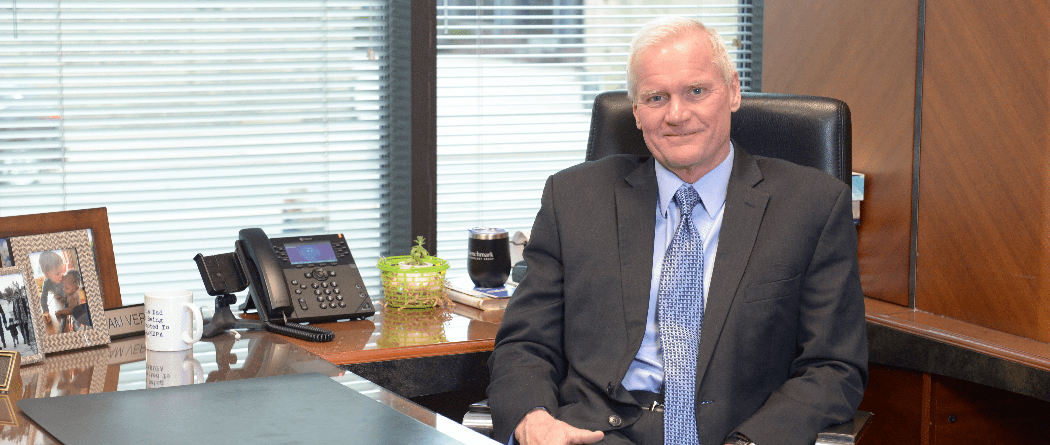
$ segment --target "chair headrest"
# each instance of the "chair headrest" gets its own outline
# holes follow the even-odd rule
[[[852,169],[851,148],[852,138],[850,109],[844,101],[825,97],[746,92],[742,94],[740,109],[731,116],[731,138],[750,154],[783,159],[823,170],[849,184]],[[602,92],[596,96],[586,154],[586,160],[595,160],[614,154],[650,155],[640,131],[636,126],[632,105],[624,90]]]

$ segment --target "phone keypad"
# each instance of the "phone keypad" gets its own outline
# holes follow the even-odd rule
[[[368,315],[375,310],[363,283],[361,283],[353,257],[345,240],[330,236],[317,239],[328,239],[335,254],[335,261],[316,262],[296,264],[290,263],[287,249],[282,245],[286,242],[298,242],[302,239],[271,239],[275,253],[285,270],[285,282],[288,286],[298,318],[305,321],[324,321],[342,318],[358,318]]]
[[[328,278],[337,276],[335,271],[327,270],[319,267],[304,273],[304,278],[316,280],[308,284],[295,279],[289,280],[290,288],[294,288],[297,295],[301,295],[308,290],[314,295],[319,309],[324,310],[343,309],[347,307],[339,282]],[[355,283],[355,287],[359,290],[358,296],[368,299],[362,283]],[[299,298],[299,307],[305,311],[310,309],[306,299]]]

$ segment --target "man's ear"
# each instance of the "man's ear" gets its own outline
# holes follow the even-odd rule
[[[730,82],[730,90],[731,111],[735,112],[739,109],[741,101],[741,89],[740,85],[739,74],[734,71],[732,78]]]
[[[639,117],[638,119],[637,110],[638,108],[636,104],[632,104],[632,111],[634,115],[636,123],[636,129],[637,127],[640,131],[641,129],[641,123]]]

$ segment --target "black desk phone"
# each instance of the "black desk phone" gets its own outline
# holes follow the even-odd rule
[[[251,298],[242,309],[248,309],[254,306],[271,317],[286,317],[290,321],[319,322],[373,316],[375,311],[355,262],[342,234],[268,239],[261,229],[242,229],[236,247],[236,252],[243,265],[248,269]]]
[[[209,294],[226,298],[227,305],[237,301],[230,293],[249,288],[250,298],[239,308],[245,312],[255,307],[267,330],[311,341],[329,341],[334,335],[330,331],[308,326],[297,325],[296,322],[321,322],[345,319],[359,319],[374,315],[375,310],[344,237],[339,234],[279,238],[268,238],[261,228],[249,228],[239,231],[239,238],[235,243],[235,252],[207,257],[199,254],[195,258]],[[220,319],[220,301],[217,297],[215,319]],[[226,321],[228,325],[244,326],[241,322]],[[214,334],[213,330],[206,329],[206,334]]]

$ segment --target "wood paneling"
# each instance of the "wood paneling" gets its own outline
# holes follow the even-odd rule
[[[995,443],[1045,443],[1050,435],[1050,421],[1046,418],[1050,408],[1050,403],[952,378],[933,376],[930,396],[929,429],[929,445]]]
[[[1050,287],[1047,264],[1050,260],[1048,159],[1050,138],[1050,73],[1047,54],[1050,43],[1050,3],[1038,0],[1004,3],[975,0],[927,0],[917,253],[916,308],[1024,337],[1050,343]]]
[[[762,91],[827,96],[845,100],[851,108],[853,121],[853,170],[867,174],[866,193],[859,230],[860,269],[864,291],[867,296],[902,305],[909,305],[909,292],[913,148],[918,12],[918,0],[888,0],[873,2],[830,0],[765,0]]]
[[[941,445],[995,443],[1044,443],[1050,432],[1050,422],[1046,417],[1050,406],[1048,402],[957,379],[885,366],[871,365],[870,370],[870,381],[859,409],[875,414],[861,442],[865,445],[897,445],[906,444]]]
[[[867,445],[890,444],[917,444],[922,434],[922,420],[924,389],[924,379],[922,373],[877,365],[871,365],[869,371],[869,383],[859,409],[873,413],[872,421],[864,434],[862,444]]]

